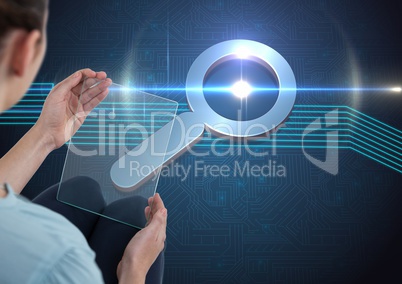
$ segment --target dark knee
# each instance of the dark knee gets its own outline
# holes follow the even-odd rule
[[[81,207],[85,209],[93,211],[98,212],[106,205],[103,197],[100,185],[93,179],[89,177],[83,176],[78,176],[73,178],[72,178],[65,181],[60,184],[60,188],[58,191],[58,200],[69,203],[73,205]]]
[[[130,224],[140,227],[145,227],[146,221],[144,210],[148,204],[147,199],[141,196],[132,196],[130,197],[124,198],[113,202],[105,207],[103,214],[107,216],[118,220]]]

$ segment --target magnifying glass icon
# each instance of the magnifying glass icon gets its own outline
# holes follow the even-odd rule
[[[294,105],[296,94],[296,83],[294,74],[288,62],[276,51],[270,47],[259,42],[248,40],[229,40],[212,46],[199,55],[191,66],[187,76],[186,87],[187,99],[191,112],[182,113],[151,136],[147,138],[152,140],[154,147],[147,147],[137,156],[126,154],[113,164],[110,174],[115,187],[124,191],[134,190],[152,177],[156,170],[177,157],[198,141],[206,129],[214,134],[226,136],[243,138],[260,136],[279,126],[289,115]],[[265,113],[256,118],[243,120],[224,117],[213,109],[205,98],[204,88],[205,76],[216,65],[226,61],[236,59],[254,61],[270,69],[278,81],[278,96],[273,106]],[[253,90],[245,81],[240,81],[233,85],[233,93],[241,98]],[[147,175],[132,175],[129,170],[130,164],[135,162],[155,170]],[[154,155],[158,148],[158,141],[165,141],[170,137],[166,151],[161,150],[166,154],[163,159]],[[149,143],[146,139],[143,143]]]

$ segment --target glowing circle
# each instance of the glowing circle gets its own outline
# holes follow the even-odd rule
[[[248,97],[251,92],[252,92],[252,88],[247,82],[243,81],[238,81],[232,86],[231,91],[237,97],[242,99]]]

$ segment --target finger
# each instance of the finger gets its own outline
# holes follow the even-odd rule
[[[104,100],[108,94],[109,93],[109,89],[106,89],[95,97],[90,100],[90,101],[83,105],[83,109],[84,111],[89,113],[90,112]]]
[[[94,71],[88,68],[84,68],[86,69],[82,69],[77,72],[80,72],[82,75],[83,79],[88,78],[96,78],[97,73]]]
[[[112,83],[111,79],[105,79],[107,80],[97,82],[88,88],[80,97],[80,103],[84,105],[86,104],[104,92]]]
[[[149,197],[148,200],[148,205],[145,209],[146,211],[145,216],[146,214],[147,224],[150,222],[151,222],[152,218],[152,209],[153,197]]]
[[[152,229],[160,231],[158,230],[160,230],[164,232],[166,231],[167,217],[167,209],[165,208],[158,210],[153,216],[151,223],[150,221],[148,226],[152,231]]]
[[[150,215],[149,214],[151,211],[150,207],[149,206],[145,207],[144,212],[144,213],[146,217]]]
[[[75,115],[81,111],[83,110],[79,108],[79,99],[78,97],[72,96],[69,101],[68,106],[70,113],[70,115]]]
[[[103,80],[107,78],[107,74],[103,71],[98,72],[96,74],[96,78],[100,80]]]
[[[64,80],[58,84],[56,86],[54,89],[59,89],[63,91],[61,92],[66,92],[72,90],[78,86],[84,79],[84,78],[89,77],[93,78],[96,76],[96,72],[92,70],[87,68],[88,69],[83,69],[76,72],[68,77]]]
[[[154,216],[151,224],[155,233],[156,237],[157,242],[158,241],[160,249],[161,250],[163,249],[164,243],[166,239],[166,235],[167,217],[167,212],[166,208],[159,210],[155,216]]]
[[[148,205],[144,210],[144,212],[147,222],[147,224],[152,221],[152,218],[151,209]]]
[[[54,87],[53,91],[60,90],[63,92],[66,92],[66,90],[71,90],[77,86],[81,81],[82,77],[82,73],[78,71],[76,72],[65,79],[59,83]]]
[[[72,91],[75,95],[79,96],[83,91],[83,84],[85,89],[87,89],[88,88],[97,82],[101,80],[103,80],[107,77],[105,72],[97,72],[93,71],[90,69],[83,69],[83,70],[78,71],[82,73],[82,77],[80,83],[72,89]]]
[[[151,208],[154,215],[157,211],[165,208],[164,202],[162,200],[159,194],[160,193],[156,193],[153,198],[153,202]]]

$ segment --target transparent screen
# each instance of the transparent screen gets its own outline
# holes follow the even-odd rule
[[[177,109],[177,103],[170,100],[116,84],[112,84],[109,88],[109,94],[89,113],[85,113],[84,104],[87,104],[101,92],[97,87],[102,82],[95,79],[86,79],[83,84],[80,98],[78,102],[75,121],[71,123],[70,133],[85,119],[82,125],[69,141],[68,151],[58,192],[58,200],[86,211],[138,228],[143,228],[146,223],[145,208],[148,204],[148,198],[155,194],[159,178],[160,168],[153,168],[149,165],[163,164],[171,132],[165,130],[163,139],[155,140],[153,134],[174,119]],[[153,161],[144,161],[144,156]],[[142,155],[145,151],[149,155]]]

